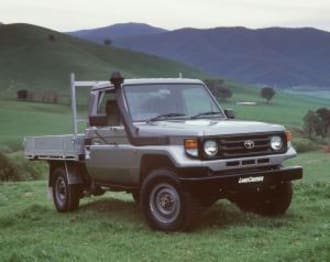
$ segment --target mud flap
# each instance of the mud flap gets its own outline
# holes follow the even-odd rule
[[[83,181],[81,175],[80,177],[79,166],[75,163],[67,163],[67,161],[65,161],[65,171],[67,180],[69,185],[76,184],[83,184]]]

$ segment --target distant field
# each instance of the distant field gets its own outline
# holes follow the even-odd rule
[[[72,131],[71,130],[71,112],[68,106],[58,105],[53,105],[36,103],[9,101],[1,101],[0,106],[0,118],[2,123],[0,131],[0,144],[14,146],[16,147],[22,144],[24,136],[48,134],[58,134]]]
[[[304,164],[305,168],[304,180],[295,183],[295,194],[292,205],[285,216],[278,218],[266,218],[240,211],[233,205],[226,201],[220,201],[206,212],[193,232],[167,234],[150,230],[144,221],[141,213],[132,201],[131,196],[123,193],[108,193],[103,197],[83,200],[80,209],[74,213],[58,214],[46,197],[46,181],[34,182],[8,183],[0,184],[0,261],[110,261],[170,261],[305,261],[330,262],[330,172],[329,155],[318,153],[302,154],[290,163]]]
[[[326,97],[315,97],[302,94],[289,94],[279,90],[268,105],[265,100],[260,97],[258,89],[251,87],[252,88],[236,86],[237,87],[232,87],[233,97],[225,103],[223,103],[223,107],[227,108],[231,108],[235,110],[238,119],[256,120],[282,124],[288,128],[295,127],[303,127],[303,118],[308,110],[314,110],[321,107],[330,107],[330,100]],[[256,105],[238,105],[237,103],[243,101],[256,102]]]
[[[6,101],[2,100],[0,103],[0,118],[3,124],[0,130],[0,145],[8,144],[12,144],[16,147],[21,146],[23,136],[35,135],[58,134],[71,132],[72,128],[71,117],[71,110],[69,105],[62,105],[35,103],[28,102]],[[287,128],[296,127],[302,127],[303,123],[302,119],[308,110],[314,110],[320,107],[329,106],[329,100],[325,98],[319,98],[302,95],[298,96],[278,92],[270,104],[266,104],[264,100],[260,98],[258,90],[252,87],[250,88],[236,85],[232,87],[233,93],[233,97],[227,102],[221,104],[225,108],[234,108],[238,119],[251,120],[256,120],[284,124]],[[238,105],[237,102],[248,101],[256,102],[256,105],[251,106],[245,105]],[[81,115],[86,117],[84,110]]]
[[[292,94],[298,96],[298,97],[302,95],[307,96],[319,98],[330,100],[330,91],[328,90],[322,90],[304,91],[286,90],[285,93]]]

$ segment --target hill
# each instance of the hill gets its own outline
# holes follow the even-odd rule
[[[68,32],[68,34],[77,37],[87,40],[103,44],[105,39],[109,39],[115,42],[119,39],[137,36],[148,35],[156,34],[166,32],[167,30],[160,28],[151,26],[147,24],[141,23],[120,23],[109,26],[104,27],[85,30],[76,31],[72,32]]]
[[[152,55],[148,55],[109,46],[102,46],[47,29],[27,24],[13,24],[0,26],[0,90],[2,95],[12,92],[21,88],[36,89],[54,89],[68,91],[69,75],[70,72],[75,72],[79,80],[100,80],[109,79],[110,73],[115,70],[121,71],[125,77],[153,77],[178,76],[179,72],[188,77],[200,77],[206,74],[187,65],[156,57]]]
[[[122,38],[117,39],[114,43],[118,46],[183,62],[197,67],[209,73],[227,78],[249,83],[274,85],[283,87],[302,86],[322,87],[330,89],[330,33],[312,28],[272,28],[252,30],[242,27],[220,27],[211,29],[197,29],[189,28],[153,34]]]

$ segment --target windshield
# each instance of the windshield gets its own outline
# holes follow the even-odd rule
[[[130,85],[124,86],[125,93],[129,111],[133,121],[150,121],[169,119],[212,118],[216,117],[225,118],[219,106],[212,98],[204,86],[199,84],[155,84],[153,85]]]

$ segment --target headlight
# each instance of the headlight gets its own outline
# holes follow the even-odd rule
[[[212,157],[216,156],[216,153],[217,155],[219,149],[218,146],[217,142],[213,140],[208,140],[204,142],[204,144],[203,148],[205,153],[208,157]]]
[[[270,143],[271,147],[273,150],[278,151],[282,149],[283,145],[283,141],[281,137],[279,136],[272,136],[271,139]]]

